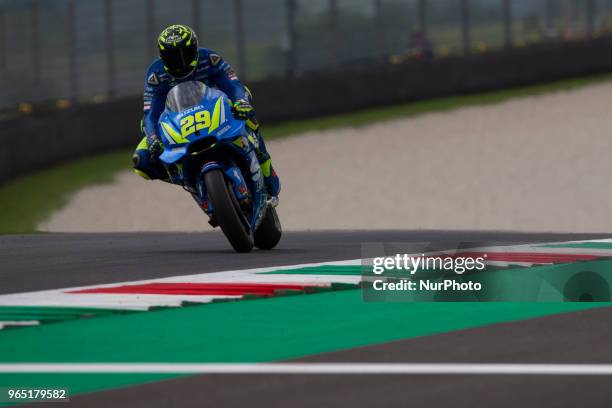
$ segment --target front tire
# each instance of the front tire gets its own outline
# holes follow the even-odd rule
[[[280,240],[282,235],[282,228],[275,208],[268,208],[264,217],[260,225],[254,235],[254,245],[258,248],[264,250],[269,250],[274,248]]]
[[[213,205],[215,220],[219,225],[235,251],[243,253],[251,251],[254,245],[253,237],[243,222],[244,217],[240,208],[234,204],[236,200],[232,200],[231,194],[224,176],[221,170],[214,169],[204,174],[204,180],[209,198]]]

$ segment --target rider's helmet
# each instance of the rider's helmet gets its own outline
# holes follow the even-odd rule
[[[164,64],[164,68],[173,76],[179,78],[183,78],[189,75],[196,69],[198,61],[198,42],[195,32],[189,27],[185,25],[172,25],[163,30],[158,39],[159,55]]]

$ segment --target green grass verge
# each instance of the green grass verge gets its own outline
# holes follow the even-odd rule
[[[81,159],[16,179],[0,187],[0,233],[10,233],[35,232],[38,224],[44,220],[50,213],[61,208],[66,204],[71,194],[88,185],[111,182],[116,172],[131,168],[130,152],[126,150]]]
[[[53,212],[65,205],[71,194],[88,185],[110,182],[117,172],[130,168],[130,150],[123,150],[116,152],[82,159],[31,174],[14,180],[0,187],[0,233],[25,233],[36,232],[37,225]],[[278,125],[265,127],[264,132],[267,139],[283,137],[308,131],[323,130],[349,126],[361,126],[373,123],[433,112],[441,112],[463,107],[499,103],[513,98],[531,96],[560,91],[566,91],[601,82],[612,80],[611,74],[573,79],[525,87],[507,89],[479,94],[434,99],[337,115],[314,119],[290,121]]]

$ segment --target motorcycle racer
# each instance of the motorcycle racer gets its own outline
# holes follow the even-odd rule
[[[144,178],[150,180],[159,179],[170,182],[170,178],[165,168],[158,159],[163,150],[163,146],[159,136],[158,121],[164,110],[166,97],[171,88],[182,82],[189,81],[200,81],[206,85],[215,87],[227,94],[231,102],[234,118],[246,121],[247,126],[257,137],[252,139],[268,193],[272,197],[278,196],[280,189],[280,182],[271,162],[252,104],[252,93],[240,82],[234,70],[220,55],[209,49],[199,48],[196,33],[187,25],[172,25],[163,30],[158,39],[157,43],[160,57],[153,62],[146,73],[144,96],[144,113],[141,125],[142,138],[132,157],[134,171]]]

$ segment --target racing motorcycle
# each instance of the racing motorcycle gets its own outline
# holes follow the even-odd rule
[[[160,157],[161,162],[166,166],[172,182],[180,185],[191,194],[199,206],[209,217],[209,223],[214,227],[219,226],[236,252],[250,252],[254,246],[260,249],[273,249],[280,240],[282,233],[281,225],[275,207],[277,203],[276,198],[268,196],[255,150],[256,137],[243,121],[235,119],[231,112],[231,102],[224,92],[196,81],[188,81],[173,87],[167,95],[165,109],[159,120],[164,150]]]

